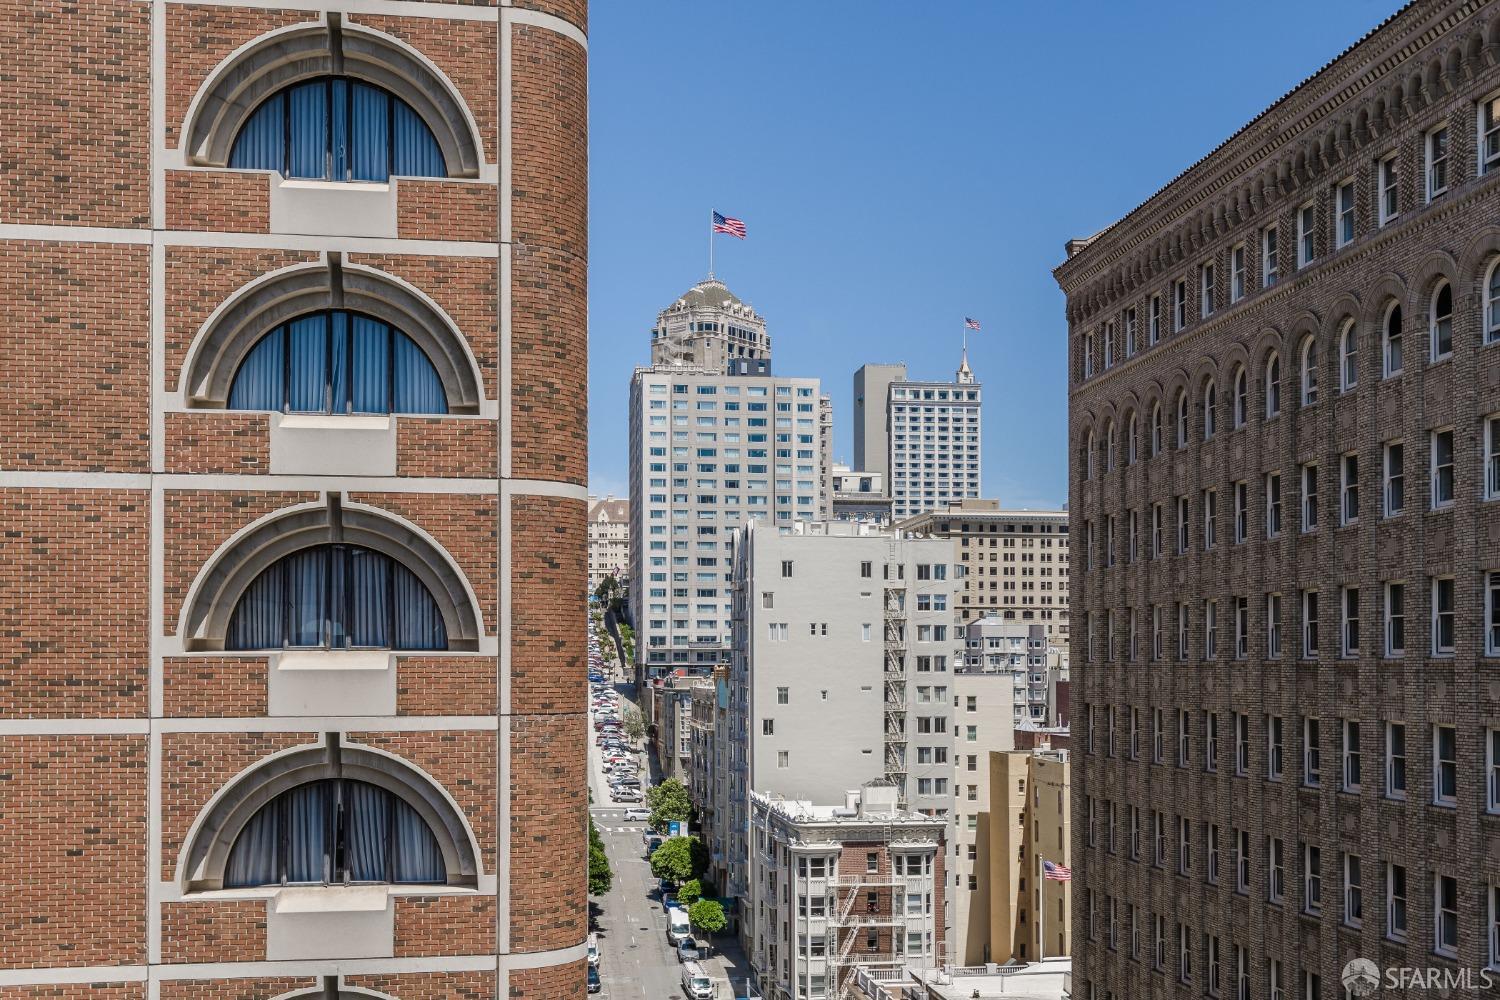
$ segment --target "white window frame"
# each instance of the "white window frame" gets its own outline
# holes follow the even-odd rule
[[[1230,302],[1234,304],[1245,298],[1248,290],[1248,246],[1242,242],[1233,246],[1230,253],[1231,271]]]
[[[1261,275],[1263,288],[1270,288],[1278,282],[1279,249],[1279,234],[1277,226],[1273,225],[1264,228],[1261,237]]]
[[[1341,250],[1355,240],[1355,210],[1356,204],[1354,179],[1350,177],[1340,182],[1334,189],[1334,205],[1335,209],[1334,228],[1335,247]]]
[[[1340,736],[1341,750],[1340,791],[1358,794],[1362,787],[1362,761],[1360,724],[1358,720],[1344,719],[1341,724]]]
[[[1359,587],[1344,586],[1340,591],[1340,653],[1342,658],[1357,658],[1359,654]]]
[[[1383,727],[1384,759],[1384,797],[1393,800],[1406,800],[1408,791],[1408,755],[1406,739],[1406,724],[1399,720],[1387,720]]]
[[[1433,950],[1435,954],[1450,958],[1456,958],[1458,954],[1459,930],[1459,894],[1457,878],[1435,871],[1433,879]],[[1445,904],[1445,889],[1450,885],[1452,889],[1451,898]],[[1452,944],[1446,943],[1445,938],[1452,937]],[[1451,935],[1444,932],[1451,931]]]
[[[1434,364],[1452,357],[1453,352],[1453,292],[1451,283],[1444,279],[1436,284],[1429,306],[1429,360]],[[1438,310],[1442,294],[1446,290],[1448,294],[1448,313],[1440,314]],[[1441,343],[1446,338],[1446,349],[1441,348]]]
[[[1354,320],[1349,319],[1341,329],[1339,340],[1339,380],[1341,393],[1347,393],[1357,388],[1359,354],[1357,329]]]
[[[1187,326],[1186,299],[1187,282],[1185,278],[1178,278],[1173,285],[1173,332],[1179,332]]]
[[[1457,727],[1438,724],[1431,727],[1432,803],[1436,806],[1456,809],[1458,792],[1458,764]],[[1452,759],[1442,756],[1442,736],[1445,732],[1452,735],[1453,754]],[[1443,791],[1444,775],[1451,775],[1453,789],[1451,794]]]
[[[1399,184],[1400,182],[1398,157],[1396,153],[1391,153],[1376,162],[1378,219],[1382,228],[1400,216]]]
[[[1490,814],[1500,813],[1500,728],[1490,726],[1485,733],[1486,753],[1485,771],[1486,779],[1486,812]]]
[[[1299,496],[1300,514],[1299,528],[1302,533],[1317,531],[1319,514],[1318,505],[1318,463],[1306,463],[1300,467],[1300,492]]]
[[[1404,313],[1399,302],[1390,302],[1382,317],[1381,333],[1382,377],[1388,379],[1400,376],[1404,368]],[[1396,320],[1393,334],[1393,319]]]
[[[1500,342],[1500,256],[1496,256],[1486,271],[1484,281],[1481,287],[1481,292],[1484,310],[1481,317],[1482,343],[1488,345]]]
[[[1322,910],[1321,846],[1304,842],[1303,847],[1302,867],[1303,883],[1303,912],[1312,915],[1320,915]]]
[[[1382,516],[1388,518],[1399,516],[1404,510],[1404,442],[1398,439],[1385,442],[1382,447]]]
[[[1433,429],[1429,434],[1429,450],[1430,500],[1432,511],[1452,507],[1456,498],[1456,451],[1457,443],[1455,429],[1450,426]],[[1445,435],[1447,439],[1447,462],[1439,464],[1439,444]]]
[[[1162,323],[1161,296],[1157,294],[1150,297],[1148,308],[1148,346],[1155,346],[1160,340]]]
[[[1425,200],[1430,203],[1449,189],[1449,165],[1451,158],[1451,145],[1449,137],[1447,121],[1425,132],[1423,144],[1425,166],[1424,177]],[[1437,148],[1439,136],[1441,137],[1442,147],[1440,154]]]
[[[1476,132],[1477,174],[1483,176],[1500,167],[1500,91],[1488,95],[1477,103]]]
[[[1492,570],[1485,573],[1483,598],[1484,608],[1484,655],[1488,657],[1500,656],[1500,571]]]
[[[1383,595],[1382,615],[1383,619],[1383,655],[1389,659],[1403,658],[1405,652],[1406,614],[1405,585],[1403,581],[1386,581],[1382,587]]]
[[[1302,778],[1301,783],[1303,787],[1314,788],[1321,787],[1321,726],[1319,717],[1304,716],[1302,728]]]
[[[1178,394],[1175,407],[1176,425],[1175,431],[1176,449],[1181,450],[1187,448],[1189,437],[1189,422],[1190,408],[1186,389],[1181,389]]]
[[[1267,781],[1281,782],[1284,775],[1284,721],[1281,716],[1269,715],[1265,716],[1267,744]]]
[[[1137,353],[1138,347],[1137,337],[1138,333],[1136,308],[1132,306],[1124,310],[1124,346],[1126,359],[1132,357]]]
[[[1282,595],[1276,591],[1266,594],[1267,655],[1267,659],[1276,660],[1282,659]]]
[[[1237,365],[1232,375],[1231,388],[1232,395],[1231,408],[1231,417],[1232,429],[1239,429],[1245,427],[1248,422],[1249,400],[1249,382],[1247,369],[1242,365]]]
[[[1304,341],[1299,356],[1298,371],[1301,406],[1308,407],[1316,405],[1318,396],[1318,375],[1317,366],[1318,362],[1315,336],[1309,336]]]
[[[1264,371],[1265,396],[1264,403],[1264,411],[1265,419],[1271,419],[1280,416],[1282,399],[1281,386],[1281,370],[1279,352],[1272,351],[1267,359]]]
[[[1492,413],[1484,416],[1483,459],[1484,463],[1482,478],[1484,486],[1483,499],[1488,500],[1500,499],[1500,413]]]
[[[1275,471],[1264,474],[1265,534],[1266,539],[1274,539],[1280,536],[1283,526],[1283,519],[1281,477],[1280,473]]]
[[[1113,322],[1109,321],[1104,324],[1103,333],[1103,366],[1106,371],[1114,365],[1114,339],[1115,331]]]
[[[1208,379],[1204,385],[1202,401],[1202,437],[1204,441],[1209,441],[1214,437],[1217,431],[1216,411],[1217,407],[1216,384],[1213,379]]]
[[[1241,480],[1234,483],[1235,511],[1234,538],[1235,544],[1242,544],[1248,540],[1248,527],[1250,511],[1249,506],[1248,492],[1249,482]]]
[[[1433,656],[1448,657],[1455,655],[1456,647],[1456,583],[1453,577],[1440,576],[1432,578],[1431,589],[1431,651]],[[1444,619],[1447,619],[1448,642],[1442,641],[1443,625]],[[1441,595],[1447,590],[1447,611],[1442,610]]]
[[[1297,266],[1299,270],[1306,268],[1316,260],[1315,231],[1316,206],[1311,201],[1299,206],[1296,213],[1297,235]]]
[[[1348,452],[1340,456],[1340,503],[1339,510],[1341,526],[1350,526],[1358,523],[1360,507],[1359,486],[1359,465],[1357,452]]]
[[[1387,939],[1398,942],[1405,942],[1409,931],[1410,917],[1409,876],[1407,867],[1388,862],[1385,867],[1386,918],[1385,925]]]
[[[1212,259],[1201,264],[1199,269],[1200,279],[1200,318],[1207,318],[1213,314],[1215,307],[1215,263]]]
[[[1342,894],[1341,917],[1345,926],[1360,928],[1363,923],[1363,867],[1359,856],[1342,851]]]
[[[1083,334],[1083,379],[1088,379],[1094,376],[1093,359],[1093,352],[1094,334],[1089,330]]]

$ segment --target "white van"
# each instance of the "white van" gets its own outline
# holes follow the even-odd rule
[[[668,927],[667,934],[670,942],[674,947],[683,940],[691,936],[691,927],[688,915],[684,909],[675,906],[668,909],[667,914]]]
[[[587,938],[587,963],[591,966],[598,966],[600,962],[601,956],[598,945],[597,935],[591,932]]]
[[[682,966],[681,981],[684,993],[689,1000],[712,1000],[716,992],[713,982],[699,963],[690,961]]]

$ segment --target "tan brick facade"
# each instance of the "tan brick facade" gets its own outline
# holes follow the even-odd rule
[[[0,100],[10,139],[0,191],[0,361],[8,375],[0,401],[0,860],[0,1000],[263,1000],[333,984],[403,1000],[558,1000],[583,994],[587,801],[584,697],[587,102],[586,2],[507,4],[485,0],[380,5],[382,14],[225,2],[26,1],[0,19],[7,83]],[[386,886],[388,924],[351,917],[352,888],[235,882],[223,874],[229,847],[262,804],[308,780],[372,782],[411,804],[443,852],[443,880]],[[407,99],[440,141],[447,175],[355,185],[219,167],[235,126],[213,119],[246,79],[257,103],[287,80],[312,79],[336,67]],[[288,414],[227,408],[234,367],[270,328],[319,310],[349,308],[354,297],[429,353],[449,406],[443,414]],[[413,570],[442,615],[447,649],[235,648],[225,625],[246,585],[282,556],[326,543],[369,547]],[[346,936],[294,934],[297,893],[310,891]],[[255,75],[273,63],[287,71],[275,84]]]
[[[1500,787],[1489,770],[1500,717],[1500,677],[1485,635],[1487,575],[1500,568],[1500,508],[1485,498],[1485,418],[1500,407],[1500,355],[1482,326],[1486,277],[1500,252],[1500,182],[1476,149],[1483,106],[1500,90],[1494,5],[1420,0],[1392,18],[1119,223],[1072,245],[1056,276],[1069,297],[1073,722],[1073,940],[1075,996],[1203,996],[1216,959],[1222,995],[1236,997],[1242,961],[1250,996],[1335,994],[1345,962],[1359,955],[1379,965],[1478,970],[1498,960],[1491,937],[1500,901]],[[1452,429],[1452,502],[1439,502],[1440,433]],[[1451,354],[1435,346],[1439,291],[1451,292]],[[1442,184],[1429,184],[1436,130],[1445,128]],[[1274,282],[1264,281],[1267,227],[1279,234]],[[1399,363],[1385,336],[1391,306],[1401,307]],[[1387,465],[1403,475],[1402,503],[1392,506]],[[1161,298],[1160,344],[1149,336],[1153,295]],[[1176,282],[1188,283],[1185,324],[1175,317]],[[1244,889],[1237,886],[1240,839],[1249,846]],[[1132,956],[1129,915],[1135,913],[1142,949]],[[1156,817],[1164,827],[1162,863],[1154,860]],[[1456,785],[1451,801],[1434,782],[1447,771]],[[1140,851],[1132,858],[1133,809],[1139,809]],[[1158,919],[1167,960],[1154,969]],[[1161,619],[1160,655],[1153,650],[1153,609]],[[1179,933],[1188,937],[1186,976],[1179,962]],[[1154,551],[1158,504],[1165,552]],[[1217,879],[1206,865],[1217,836]],[[1405,755],[1389,752],[1399,725]],[[1158,712],[1164,750],[1154,759]],[[1451,651],[1438,637],[1451,620]],[[1451,580],[1452,607],[1437,597]],[[1137,342],[1126,344],[1133,309]]]

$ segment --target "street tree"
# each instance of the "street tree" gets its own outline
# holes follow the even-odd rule
[[[665,830],[669,821],[691,822],[693,808],[690,795],[686,787],[679,779],[670,778],[647,790],[646,805],[652,810],[651,825],[660,830]],[[629,732],[629,721],[626,726]]]
[[[714,935],[724,930],[727,925],[727,919],[722,905],[717,899],[700,899],[689,907],[688,912],[689,920],[694,928],[708,935]]]
[[[589,825],[589,853],[588,886],[590,895],[601,896],[608,892],[612,884],[613,875],[602,838],[598,833],[591,819]]]
[[[675,837],[669,839],[652,853],[650,863],[653,875],[676,885],[681,885],[698,877],[707,866],[707,850],[700,841],[687,837]]]

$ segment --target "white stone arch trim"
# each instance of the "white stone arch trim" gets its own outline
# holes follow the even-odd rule
[[[333,995],[334,1000],[398,1000],[394,996],[361,987],[346,986],[340,983]],[[278,995],[270,1000],[327,1000],[328,995],[324,987],[313,987],[311,988],[301,988]]]
[[[346,502],[329,494],[318,500],[285,507],[258,519],[235,532],[216,549],[199,570],[178,613],[178,635],[184,649],[194,651],[222,650],[230,615],[243,592],[261,571],[282,557],[305,548],[337,541],[364,546],[391,556],[416,575],[435,599],[443,616],[451,651],[476,651],[484,631],[481,608],[475,590],[456,559],[432,535],[399,514],[372,505]]]
[[[298,263],[272,271],[243,286],[216,307],[192,338],[178,379],[184,404],[194,408],[225,408],[236,373],[253,347],[272,329],[301,315],[328,309],[345,309],[370,315],[400,329],[424,351],[440,378],[450,414],[478,414],[483,404],[483,381],[473,349],[452,316],[422,290],[397,276],[367,265],[346,264],[339,253],[329,253],[322,261]]]
[[[345,22],[340,14],[329,14],[325,20],[305,22],[273,30],[243,44],[222,60],[205,78],[190,102],[179,135],[185,161],[199,166],[226,167],[233,141],[245,121],[265,97],[294,83],[327,75],[347,76],[379,86],[401,98],[428,124],[441,148],[450,178],[478,178],[483,161],[483,147],[476,119],[455,84],[438,66],[410,44],[368,26]]]
[[[273,753],[248,766],[223,784],[197,814],[178,854],[175,880],[183,894],[221,889],[228,856],[240,832],[261,807],[286,791],[317,780],[348,778],[373,784],[394,793],[415,809],[432,832],[442,852],[449,886],[474,887],[483,873],[479,845],[468,817],[448,790],[424,769],[397,755],[372,746],[323,738]]]

